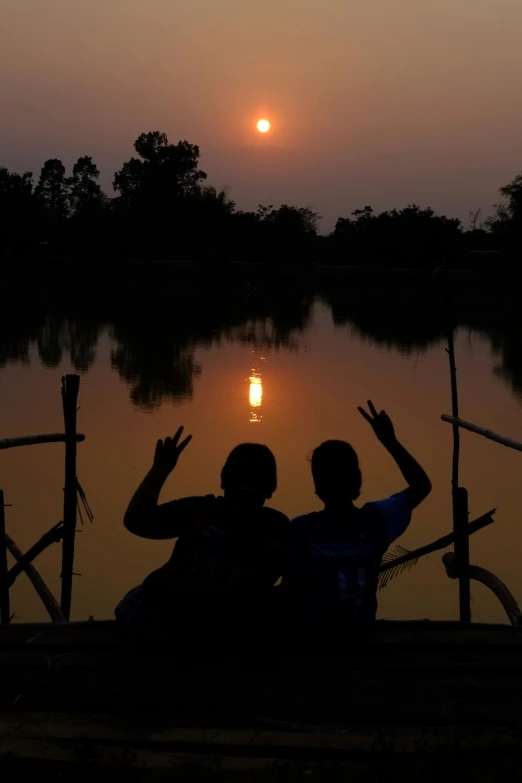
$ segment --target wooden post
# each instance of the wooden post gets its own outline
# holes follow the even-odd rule
[[[5,525],[4,496],[2,489],[0,492],[0,622],[7,625],[10,621],[10,612],[9,589],[7,582],[8,567],[7,560],[7,545]]]
[[[453,443],[452,470],[452,499],[453,525],[455,537],[455,564],[459,574],[459,605],[461,622],[469,622],[471,615],[470,607],[469,568],[468,508],[467,491],[459,486],[460,437],[458,424],[452,423]],[[445,282],[446,286],[448,353],[449,358],[452,408],[452,416],[454,420],[459,418],[458,390],[454,343],[454,328],[455,320],[452,303],[451,293],[447,278]]]
[[[457,515],[457,492],[459,484],[459,468],[460,446],[459,427],[455,424],[452,425],[453,443],[452,468],[452,498],[454,529]],[[448,333],[448,350],[450,369],[451,399],[452,403],[452,415],[455,419],[459,416],[458,393],[456,367],[455,361],[453,325],[451,323]]]
[[[62,573],[61,608],[67,620],[70,619],[74,557],[75,534],[77,519],[77,490],[76,457],[77,445],[76,420],[77,402],[80,379],[80,375],[68,375],[62,378],[62,396],[65,430],[65,474],[64,497],[64,512],[63,516],[64,530],[62,556]]]
[[[460,622],[471,622],[471,604],[469,570],[469,539],[468,516],[468,493],[466,489],[458,486],[456,496],[456,515],[454,519],[455,539],[454,547],[456,566],[458,570],[459,590]]]

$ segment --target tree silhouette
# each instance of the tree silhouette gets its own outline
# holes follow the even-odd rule
[[[0,249],[5,248],[13,249],[24,245],[31,236],[35,220],[35,212],[33,198],[33,176],[31,172],[27,172],[22,175],[11,173],[5,167],[0,167]]]
[[[478,225],[482,212],[481,208],[479,209],[469,211],[470,226],[470,231],[480,230],[480,225]]]
[[[104,195],[98,182],[100,172],[90,156],[79,157],[77,162],[74,164],[72,176],[69,181],[69,200],[70,212],[75,216],[84,215],[98,209],[103,206],[104,200]]]
[[[318,230],[318,224],[321,216],[309,207],[299,208],[285,204],[278,209],[274,209],[273,205],[267,206],[259,205],[257,213],[258,219],[275,227],[276,231],[281,235],[300,238],[306,235],[316,235]]]
[[[339,260],[349,260],[353,263],[368,261],[374,261],[407,266],[433,266],[434,260],[459,247],[462,239],[462,233],[460,220],[437,215],[430,207],[423,209],[414,203],[400,210],[394,209],[376,215],[370,205],[352,212],[352,218],[339,218],[332,236],[333,245]]]
[[[156,131],[140,135],[133,146],[141,158],[130,158],[114,176],[114,188],[119,194],[116,203],[123,233],[132,232],[133,248],[139,247],[142,252],[159,254],[168,257],[182,256],[191,248],[194,231],[194,200],[201,201],[201,183],[207,179],[206,173],[198,168],[200,148],[186,141],[170,144],[165,133]]]
[[[484,221],[491,232],[501,243],[503,247],[512,253],[519,253],[522,248],[522,173],[515,177],[513,181],[499,189],[505,201],[500,204],[495,205],[496,214]]]
[[[378,213],[369,205],[339,218],[331,235],[319,236],[320,215],[310,207],[262,205],[254,212],[238,210],[227,189],[207,185],[207,175],[200,167],[200,147],[185,140],[171,143],[163,131],[141,133],[134,143],[135,154],[113,176],[116,198],[107,198],[99,184],[100,171],[88,154],[77,159],[69,178],[62,161],[54,157],[45,162],[35,189],[31,173],[16,174],[0,167],[0,251],[35,256],[35,273],[42,275],[36,262],[42,256],[91,257],[93,267],[97,258],[111,259],[114,269],[123,259],[196,260],[207,262],[244,261],[295,263],[310,262],[431,269],[443,260],[478,269],[491,263],[491,256],[482,251],[508,250],[513,254],[522,248],[522,173],[500,190],[505,201],[496,207],[496,213],[479,227],[480,210],[470,211],[470,230],[463,231],[459,220],[436,214],[430,207],[422,208],[415,204]],[[503,267],[511,272],[513,267],[508,263]]]
[[[35,195],[38,200],[44,207],[51,221],[55,223],[66,219],[69,214],[69,182],[66,176],[66,172],[65,167],[59,159],[49,159],[44,164],[41,171],[39,181],[35,191]]]
[[[134,147],[141,159],[131,157],[114,176],[114,189],[119,192],[120,203],[127,207],[142,206],[150,199],[155,206],[170,207],[178,199],[195,193],[199,184],[207,178],[207,174],[198,168],[200,152],[198,146],[182,140],[176,144],[169,143],[166,134],[156,131],[141,134],[135,142]]]

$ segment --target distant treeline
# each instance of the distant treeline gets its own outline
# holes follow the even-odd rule
[[[0,253],[2,257],[36,256],[87,256],[201,260],[206,262],[249,261],[405,266],[431,266],[436,262],[466,258],[468,264],[484,263],[484,256],[475,262],[473,252],[499,251],[509,258],[517,255],[522,248],[522,174],[500,190],[504,201],[496,207],[495,214],[481,222],[480,210],[470,213],[469,225],[413,204],[377,214],[369,205],[338,219],[334,231],[326,236],[318,234],[321,216],[308,206],[260,206],[255,213],[239,210],[226,189],[220,191],[206,183],[207,174],[199,168],[200,148],[186,141],[170,144],[165,134],[157,131],[141,134],[134,144],[136,154],[114,176],[115,197],[106,196],[98,183],[100,172],[90,156],[79,157],[69,177],[60,159],[46,160],[36,184],[31,171],[21,175],[0,167]]]

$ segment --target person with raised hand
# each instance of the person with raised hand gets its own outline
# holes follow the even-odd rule
[[[354,504],[360,494],[362,479],[357,453],[349,443],[339,440],[326,441],[314,450],[311,461],[312,474],[316,493],[325,505],[323,510],[298,517],[291,522],[291,553],[283,584],[288,599],[289,613],[300,631],[344,632],[355,626],[368,626],[376,617],[378,579],[381,560],[389,545],[403,533],[409,525],[412,511],[425,499],[431,490],[431,482],[422,467],[398,440],[391,420],[384,410],[378,413],[372,402],[368,400],[368,411],[359,406],[359,411],[398,466],[407,484],[403,490],[385,499],[367,503],[361,507]]]
[[[132,534],[149,539],[177,539],[172,555],[166,564],[148,576],[142,584],[132,589],[117,606],[115,614],[121,626],[138,635],[187,631],[187,627],[205,629],[228,630],[255,624],[271,604],[274,584],[282,574],[288,551],[288,518],[282,513],[264,505],[277,488],[277,474],[275,457],[266,445],[245,442],[235,447],[229,455],[221,471],[222,496],[209,495],[183,498],[159,504],[160,492],[192,437],[184,437],[181,426],[173,437],[158,441],[151,468],[132,497],[124,518],[124,525]]]

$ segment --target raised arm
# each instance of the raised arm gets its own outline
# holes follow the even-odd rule
[[[191,440],[192,435],[180,441],[184,429],[180,426],[173,438],[168,437],[164,440],[159,440],[156,446],[153,464],[151,468],[136,491],[130,502],[124,517],[124,525],[131,532],[141,537],[151,539],[162,539],[175,537],[180,532],[174,530],[176,520],[172,520],[170,526],[159,511],[158,501],[161,490],[170,473],[174,470],[180,455]]]
[[[422,502],[430,492],[432,486],[429,478],[421,466],[396,438],[392,422],[385,411],[377,412],[372,402],[368,401],[369,413],[359,406],[358,410],[371,426],[376,436],[393,458],[398,466],[408,485],[405,491],[409,501],[411,511]]]

